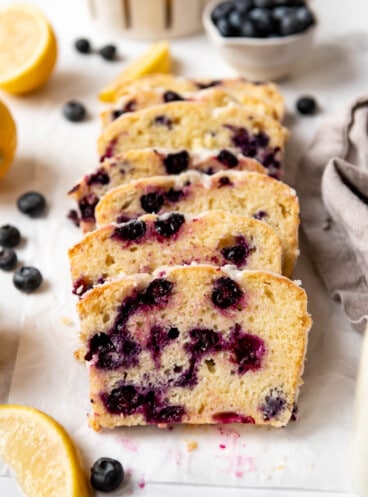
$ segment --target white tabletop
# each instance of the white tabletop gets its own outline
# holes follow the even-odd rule
[[[67,209],[65,200],[59,192],[68,191],[71,170],[76,179],[97,163],[95,143],[99,130],[98,114],[101,108],[96,96],[101,87],[119,72],[121,66],[139,54],[147,47],[147,43],[128,41],[102,32],[89,20],[85,4],[75,0],[52,2],[45,0],[33,0],[48,16],[56,31],[59,45],[59,57],[55,73],[44,89],[28,97],[17,98],[4,94],[0,96],[10,107],[17,122],[19,141],[16,159],[9,174],[0,184],[0,224],[11,222],[20,227],[26,240],[18,254],[23,262],[42,267],[42,255],[50,253],[57,242],[58,230],[49,222],[54,210]],[[321,22],[316,47],[311,54],[306,54],[305,64],[295,75],[280,83],[281,90],[285,96],[289,112],[286,121],[292,132],[287,155],[288,181],[293,183],[297,163],[318,125],[327,113],[333,113],[367,90],[368,74],[368,3],[364,0],[315,0],[313,4]],[[18,343],[29,307],[37,296],[21,296],[12,285],[11,275],[1,273],[0,279],[0,402],[7,402]],[[175,72],[187,76],[203,76],[216,77],[234,75],[233,70],[221,61],[202,33],[192,37],[172,41],[172,51],[175,58]],[[341,335],[354,334],[352,350],[353,364],[357,364],[360,339],[344,322],[337,305],[328,301],[325,294],[320,302],[310,295],[310,309],[315,320],[316,335],[312,340],[312,353],[322,333],[329,333],[335,322],[339,324]],[[140,495],[160,496],[171,495],[204,495],[234,497],[244,493],[245,489],[151,483],[140,489]],[[46,218],[27,223],[13,206],[18,195],[35,186],[46,193],[50,208]],[[81,56],[73,50],[73,41],[79,37],[89,37],[96,47],[112,42],[118,45],[122,61],[109,63],[96,56]],[[350,495],[346,484],[342,490],[327,491],[267,488],[251,489],[249,495],[262,497],[281,496],[319,497],[323,495]],[[61,109],[64,102],[73,98],[83,101],[88,108],[89,118],[84,124],[72,125],[62,118]],[[313,94],[317,99],[322,110],[315,118],[299,118],[294,113],[295,99],[302,94]],[[298,271],[308,275],[302,279],[307,290],[317,284],[322,287],[311,263],[310,265],[306,246]],[[46,272],[44,288],[39,296],[47,307],[58,301],[52,275]],[[0,475],[0,496],[16,497],[21,495],[12,478]],[[68,237],[71,243],[79,238],[75,230],[70,232],[66,222],[60,226],[60,232]],[[355,378],[356,366],[347,373]],[[8,4],[7,0],[0,0],[0,6]],[[347,463],[345,479],[349,480]],[[71,169],[63,176],[64,167]],[[51,265],[45,264],[46,271]]]

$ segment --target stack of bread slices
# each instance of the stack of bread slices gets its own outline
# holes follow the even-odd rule
[[[68,193],[78,204],[80,225],[85,237],[69,251],[73,290],[79,298],[77,306],[81,327],[80,357],[88,365],[91,407],[90,424],[95,429],[151,424],[162,426],[174,423],[247,423],[280,427],[294,418],[311,319],[308,314],[306,293],[291,278],[298,253],[299,204],[295,191],[281,181],[283,155],[288,132],[281,124],[284,112],[283,98],[273,83],[249,83],[242,79],[214,80],[193,80],[157,74],[120,84],[116,104],[102,113],[102,130],[98,142],[100,165],[80,180]]]

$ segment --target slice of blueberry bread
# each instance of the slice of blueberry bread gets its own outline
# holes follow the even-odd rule
[[[171,423],[245,423],[278,427],[286,425],[292,416],[301,382],[308,332],[311,324],[305,292],[291,280],[271,272],[229,270],[207,265],[177,266],[160,268],[151,275],[143,274],[130,276],[100,285],[87,292],[77,305],[81,328],[82,353],[88,366],[91,408],[90,424],[94,429],[153,424],[164,426]]]
[[[208,174],[213,174],[219,171],[231,169],[241,171],[245,170],[266,173],[267,171],[259,162],[254,159],[246,157],[226,149],[220,150],[207,150],[192,152],[182,149],[174,151],[155,149],[143,149],[141,150],[129,150],[116,156],[104,160],[99,167],[82,178],[69,192],[69,196],[77,202],[79,222],[83,232],[87,232],[95,228],[95,207],[102,196],[109,190],[117,186],[125,184],[132,180],[151,176],[176,174],[189,170],[196,170]]]
[[[118,100],[133,92],[135,93],[147,90],[172,91],[179,94],[200,91],[205,89],[214,88],[225,90],[238,99],[241,100],[243,96],[249,94],[260,98],[270,103],[277,113],[277,119],[282,120],[285,112],[285,105],[283,97],[274,83],[266,82],[250,82],[243,78],[218,79],[214,80],[206,79],[193,80],[168,74],[155,74],[144,76],[134,80],[120,82],[117,86],[115,90]]]
[[[177,212],[160,215],[148,214],[126,223],[107,225],[88,234],[82,240],[69,250],[69,256],[74,293],[80,296],[91,287],[122,274],[151,273],[159,266],[198,263],[204,263],[222,266],[230,263],[239,269],[261,269],[281,273],[281,242],[273,229],[264,223],[248,217],[229,213],[221,210],[211,210],[195,217]]]
[[[252,112],[258,114],[265,115],[278,120],[278,114],[276,110],[270,102],[259,97],[248,93],[237,95],[233,95],[225,89],[211,89],[211,88],[192,93],[184,93],[180,94],[170,90],[160,89],[144,90],[133,92],[122,97],[118,103],[113,107],[101,113],[101,117],[102,127],[104,127],[125,113],[132,112],[156,105],[178,101],[191,101],[206,102],[215,107],[222,107],[231,103],[245,106]]]
[[[281,240],[283,252],[282,272],[287,276],[291,275],[298,253],[299,204],[295,191],[285,184],[268,176],[254,172],[242,172],[234,171],[220,172],[208,177],[194,171],[175,176],[160,176],[133,181],[126,185],[117,187],[106,194],[97,205],[95,213],[97,225],[101,226],[114,222],[121,222],[136,218],[146,213],[161,213],[175,211],[194,214],[209,210],[220,209],[236,214],[246,215],[264,221],[274,229]]]
[[[206,103],[180,101],[155,106],[134,112],[123,114],[104,129],[98,140],[98,150],[101,160],[113,156],[130,149],[155,148],[184,149],[192,151],[198,149],[217,149],[232,148],[243,155],[256,159],[269,170],[269,174],[279,178],[281,174],[281,162],[288,133],[286,129],[277,121],[269,117],[253,114],[245,108],[238,105],[232,105],[216,108]]]

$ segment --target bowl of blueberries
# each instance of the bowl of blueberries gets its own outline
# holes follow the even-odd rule
[[[220,52],[224,59],[242,75],[252,80],[270,80],[280,79],[290,74],[298,65],[302,64],[312,47],[315,35],[318,20],[306,0],[229,0],[221,2],[217,1],[208,4],[203,14],[203,23],[209,38]]]

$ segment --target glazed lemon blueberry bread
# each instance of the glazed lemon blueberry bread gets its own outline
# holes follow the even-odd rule
[[[206,79],[193,80],[166,74],[156,74],[144,76],[135,80],[125,81],[120,81],[117,85],[114,92],[118,100],[132,93],[139,93],[147,90],[170,91],[180,94],[201,91],[205,89],[214,88],[222,90],[227,92],[235,98],[241,101],[247,95],[251,95],[259,98],[269,103],[275,110],[278,119],[282,120],[285,110],[285,105],[283,97],[275,84],[267,82],[250,82],[243,78],[225,79],[210,80]]]
[[[98,140],[98,150],[101,160],[113,156],[130,149],[155,148],[184,149],[191,151],[204,148],[211,149],[233,149],[245,156],[255,158],[268,169],[269,174],[279,178],[281,174],[281,161],[288,132],[279,122],[267,116],[257,115],[238,105],[231,105],[223,107],[215,108],[205,103],[191,102],[173,102],[121,115],[104,129]]]
[[[157,89],[155,90],[144,90],[137,92],[133,92],[121,98],[115,106],[108,110],[101,113],[102,126],[104,127],[125,113],[132,112],[156,105],[178,101],[184,101],[205,102],[214,107],[222,107],[231,103],[245,106],[251,111],[257,114],[265,115],[278,120],[278,114],[274,106],[269,102],[249,93],[240,93],[239,95],[219,89],[207,89],[192,93],[186,93],[180,94],[171,90]]]
[[[300,384],[308,332],[311,322],[307,309],[305,292],[290,280],[271,272],[227,270],[205,265],[160,268],[151,275],[143,274],[130,276],[97,286],[85,294],[78,304],[81,329],[82,351],[89,371],[91,409],[90,424],[96,430],[107,427],[155,424],[162,426],[172,423],[247,423],[279,427],[287,424],[292,415]]]
[[[282,273],[289,276],[291,275],[298,253],[299,204],[295,191],[285,184],[268,176],[254,172],[242,172],[234,171],[220,172],[208,177],[194,171],[175,176],[160,176],[133,181],[126,185],[118,187],[108,192],[97,205],[95,213],[97,225],[101,226],[114,222],[122,222],[134,219],[146,213],[161,213],[175,211],[194,214],[209,210],[220,209],[236,214],[244,215],[264,221],[274,229],[281,240],[283,253]]]
[[[110,224],[90,233],[69,250],[69,256],[74,293],[81,296],[86,290],[104,281],[118,276],[144,272],[151,273],[159,266],[198,263],[206,263],[218,266],[230,264],[240,269],[262,269],[281,273],[281,243],[273,229],[264,223],[245,216],[231,214],[221,210],[212,210],[194,217],[177,212],[169,213],[162,215],[148,214],[120,225]]]
[[[81,179],[69,192],[69,196],[78,202],[78,218],[83,232],[87,232],[95,228],[95,207],[102,196],[109,190],[117,186],[129,183],[129,181],[149,176],[177,174],[187,170],[197,170],[207,174],[213,174],[219,171],[228,169],[253,171],[265,173],[266,169],[257,161],[225,149],[221,150],[206,150],[190,152],[184,149],[173,151],[154,149],[144,149],[140,150],[129,150],[123,153],[103,161],[98,168]]]

